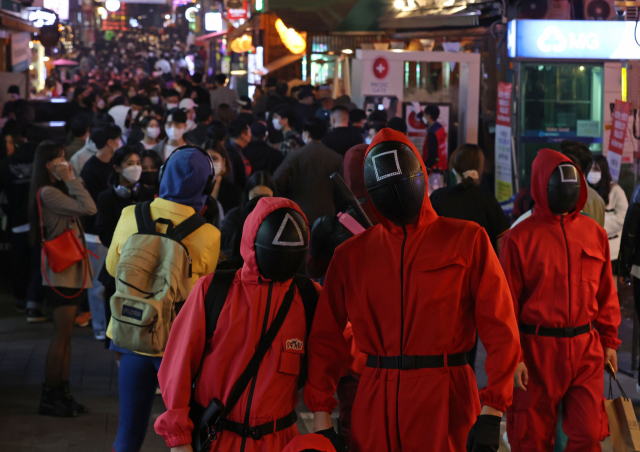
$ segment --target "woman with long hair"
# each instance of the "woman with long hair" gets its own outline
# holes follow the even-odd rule
[[[609,240],[610,256],[613,267],[614,275],[617,274],[618,261],[617,261],[620,249],[620,243],[624,221],[628,207],[628,201],[624,192],[618,184],[612,182],[612,177],[610,173],[608,162],[606,156],[600,155],[594,158],[594,162],[589,173],[587,175],[587,180],[591,187],[595,189],[605,202],[605,223],[604,227],[607,233]]]
[[[90,260],[85,256],[82,260],[57,273],[52,270],[47,257],[43,255],[42,270],[42,281],[49,307],[53,309],[54,333],[47,355],[45,378],[39,410],[40,414],[62,417],[73,417],[80,413],[87,412],[86,408],[74,400],[69,391],[69,374],[71,354],[71,339],[77,306],[87,299],[87,288],[92,287],[93,271]],[[83,249],[87,250],[80,218],[98,213],[95,204],[80,178],[75,178],[71,165],[65,160],[65,148],[55,141],[48,140],[41,143],[36,150],[30,189],[29,219],[32,246],[36,246],[43,241],[51,241],[69,230],[75,235]],[[41,216],[37,200],[41,202]]]
[[[222,143],[214,140],[207,140],[203,145],[203,149],[210,155],[213,160],[215,170],[216,180],[211,196],[217,200],[222,209],[222,214],[220,220],[224,219],[224,215],[232,209],[240,205],[242,196],[242,190],[229,180],[231,176],[231,163],[227,152]]]

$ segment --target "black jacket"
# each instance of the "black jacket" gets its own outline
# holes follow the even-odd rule
[[[248,160],[250,161],[253,173],[260,171],[265,171],[272,175],[280,164],[281,164],[284,158],[283,154],[270,146],[263,140],[252,140],[249,144],[243,151]]]
[[[208,124],[198,123],[196,128],[190,131],[185,134],[185,139],[194,144],[201,147],[208,138],[207,133]]]
[[[241,205],[243,194],[243,190],[233,183],[227,178],[223,177],[220,185],[220,189],[218,194],[217,201],[221,205],[225,215],[232,210],[232,209]]]
[[[13,155],[2,160],[0,164],[0,191],[5,191],[7,198],[8,204],[5,210],[8,217],[10,227],[15,227],[24,225],[29,223],[28,209],[30,184],[35,153],[35,145],[29,143],[25,143],[16,149]]]
[[[626,214],[621,237],[620,248],[618,259],[619,263],[618,276],[629,276],[632,265],[640,265],[640,247],[638,247],[638,236],[640,233],[640,183],[635,188]]]
[[[350,126],[348,127],[338,127],[326,133],[321,141],[325,146],[341,155],[343,157],[345,156],[346,152],[354,146],[364,142],[361,130]]]

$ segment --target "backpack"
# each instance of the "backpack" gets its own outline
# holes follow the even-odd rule
[[[188,250],[182,241],[207,222],[196,213],[175,227],[171,221],[165,218],[151,219],[150,202],[135,204],[135,215],[138,231],[127,239],[122,250],[115,277],[116,291],[109,301],[113,319],[112,326],[112,339],[115,345],[139,353],[155,355],[164,351],[172,324],[176,316],[175,304],[185,301],[191,290],[192,263]],[[156,227],[158,223],[168,226],[165,233],[156,232]]]

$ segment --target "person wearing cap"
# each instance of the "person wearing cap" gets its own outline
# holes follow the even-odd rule
[[[187,113],[186,132],[190,132],[196,128],[196,108],[199,106],[190,98],[183,98],[180,102],[178,107],[183,110]]]
[[[267,144],[266,140],[268,135],[268,130],[266,125],[257,121],[251,125],[251,141],[243,151],[246,158],[251,162],[252,172],[265,171],[272,175],[282,162],[284,158],[283,154]]]
[[[158,382],[157,374],[162,358],[161,354],[157,356],[142,355],[121,347],[115,346],[112,341],[110,349],[122,354],[119,370],[119,423],[117,436],[112,450],[117,452],[140,451],[147,430]],[[202,211],[208,194],[203,193],[208,179],[211,175],[212,167],[210,160],[203,152],[194,148],[184,148],[177,151],[167,162],[160,185],[159,197],[152,201],[150,209],[152,219],[165,218],[177,226],[195,213]],[[190,282],[191,288],[200,277],[214,272],[218,261],[220,246],[220,231],[212,225],[205,224],[181,241],[187,249],[192,262],[192,275]],[[106,260],[106,268],[109,274],[115,277],[117,266],[123,249],[129,237],[138,232],[134,206],[128,206],[123,211],[116,227]],[[107,332],[108,337],[112,337],[112,319]]]
[[[221,104],[234,105],[238,99],[237,91],[230,89],[227,85],[227,76],[224,74],[217,74],[215,79],[215,83],[216,89],[210,93],[212,111],[216,111],[218,106]]]
[[[247,96],[241,96],[236,103],[237,111],[237,118],[245,122],[249,127],[258,120],[253,113],[251,108],[252,104],[251,99]]]
[[[195,115],[196,127],[185,134],[185,140],[197,145],[200,146],[209,138],[207,135],[207,130],[212,120],[212,111],[210,106],[208,103],[199,105],[195,108]]]

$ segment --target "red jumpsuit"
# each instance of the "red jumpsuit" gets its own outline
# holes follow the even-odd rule
[[[312,433],[310,434],[299,436],[293,439],[282,452],[301,452],[309,450],[314,450],[320,452],[335,452],[335,449],[328,439],[321,435]]]
[[[258,344],[265,315],[269,318],[268,328],[275,317],[291,281],[284,283],[271,282],[260,277],[256,260],[254,243],[259,226],[267,215],[278,208],[291,207],[303,215],[296,203],[280,198],[264,198],[257,206],[244,225],[241,250],[245,262],[243,268],[238,270],[219,318],[212,340],[206,344],[205,331],[204,298],[213,276],[209,275],[199,279],[173,325],[158,376],[167,411],[156,420],[155,429],[165,440],[168,447],[190,444],[193,425],[188,416],[192,380],[199,367],[203,353],[202,370],[195,391],[195,400],[205,408],[214,397],[226,402],[232,387],[252,357]],[[242,423],[248,410],[251,427],[284,417],[296,408],[298,400],[297,383],[301,360],[306,348],[305,312],[301,297],[296,289],[293,302],[284,323],[259,368],[252,397],[249,385],[229,416],[229,420]],[[266,436],[259,440],[246,439],[246,446],[242,447],[243,438],[231,432],[223,431],[214,442],[214,451],[281,451],[291,439],[298,435],[298,428],[294,425],[286,429]],[[294,339],[302,342],[302,347],[289,347],[286,342]]]
[[[522,358],[528,369],[527,392],[515,388],[513,404],[508,412],[507,429],[512,452],[553,450],[559,403],[563,402],[563,429],[569,438],[565,451],[601,451],[599,442],[602,422],[607,422],[602,412],[604,359],[603,347],[616,349],[619,343],[617,331],[621,316],[612,274],[607,234],[594,220],[580,212],[588,197],[584,178],[578,203],[574,212],[563,216],[554,216],[548,207],[547,188],[551,172],[561,163],[571,161],[558,152],[542,148],[533,163],[531,191],[535,204],[532,216],[515,227],[504,238],[500,257],[510,288],[519,323],[539,327],[557,328],[576,327],[591,323],[594,328],[588,333],[570,338],[558,338],[521,333]]]
[[[416,369],[409,370],[364,368],[360,381],[352,415],[352,448],[353,452],[464,451],[468,433],[481,409],[480,402],[503,411],[510,405],[513,391],[513,375],[519,356],[518,333],[508,286],[486,232],[478,224],[437,216],[425,195],[418,223],[406,227],[406,233],[373,210],[381,223],[348,240],[337,248],[329,269],[315,315],[308,348],[309,374],[304,393],[305,403],[312,412],[330,412],[337,406],[333,395],[349,352],[343,334],[348,319],[352,322],[355,342],[363,353],[378,356],[458,354],[470,350],[475,341],[476,327],[488,354],[486,364],[489,385],[478,394],[474,374],[469,366]],[[386,128],[371,142],[370,149],[384,139],[406,142],[420,159],[418,152],[403,134]]]

